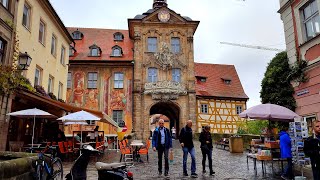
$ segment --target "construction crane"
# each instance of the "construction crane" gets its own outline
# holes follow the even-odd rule
[[[220,42],[220,44],[230,45],[232,46],[236,46],[248,48],[258,49],[265,50],[274,51],[281,52],[286,50],[280,49],[267,47],[261,46],[250,45],[242,44],[235,43],[225,42]]]

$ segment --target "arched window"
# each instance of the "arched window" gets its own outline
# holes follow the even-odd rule
[[[101,48],[95,44],[93,44],[93,45],[89,47],[90,51],[89,56],[100,56],[102,51],[101,52]]]
[[[123,41],[124,37],[122,33],[118,32],[117,32],[115,33],[114,34],[114,41]]]
[[[72,33],[73,39],[76,40],[81,40],[83,37],[83,33],[78,30],[80,29],[78,29]]]
[[[122,48],[121,47],[116,45],[117,46],[112,47],[112,52],[111,56],[117,57],[121,57],[123,53],[122,52]]]

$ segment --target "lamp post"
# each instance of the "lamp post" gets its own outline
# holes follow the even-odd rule
[[[23,70],[27,70],[31,63],[32,59],[29,54],[28,55],[26,51],[25,53],[20,53],[19,56],[19,65],[22,71]]]

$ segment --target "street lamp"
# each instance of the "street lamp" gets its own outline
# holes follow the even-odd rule
[[[27,52],[23,53],[20,53],[19,56],[19,63],[21,70],[27,70],[31,63],[32,59],[27,53]]]

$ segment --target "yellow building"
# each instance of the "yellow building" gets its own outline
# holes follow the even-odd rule
[[[233,65],[210,64],[200,63],[195,63],[196,85],[197,107],[197,132],[201,132],[204,125],[209,125],[211,128],[211,133],[217,133],[232,134],[237,132],[237,124],[243,120],[237,115],[246,109],[246,104],[248,97],[245,93],[243,89],[235,68]]]
[[[51,92],[59,99],[65,100],[66,96],[66,89],[68,69],[68,57],[69,45],[74,41],[48,0],[39,1],[37,0],[21,0],[17,2],[17,13],[16,11],[17,21],[16,26],[19,42],[19,49],[21,53],[27,53],[32,59],[31,64],[27,71],[24,72],[26,77],[29,79],[32,85],[41,85],[47,93]]]

